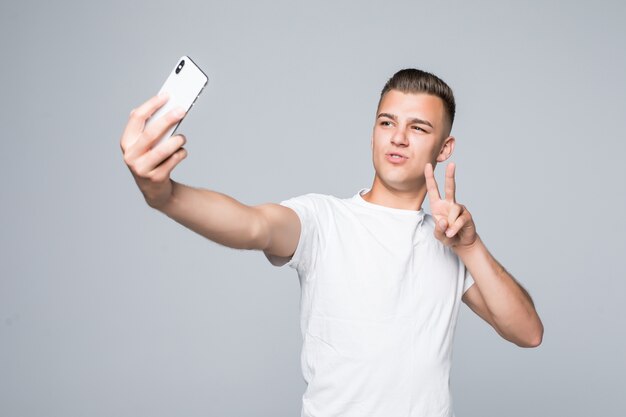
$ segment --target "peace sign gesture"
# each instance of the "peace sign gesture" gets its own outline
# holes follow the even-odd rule
[[[471,215],[465,206],[456,203],[455,196],[455,164],[451,162],[446,166],[445,185],[445,199],[441,199],[435,178],[433,168],[431,164],[427,163],[424,171],[429,201],[432,214],[435,220],[435,237],[443,243],[448,246],[457,248],[472,245],[475,241],[477,236],[474,222]]]

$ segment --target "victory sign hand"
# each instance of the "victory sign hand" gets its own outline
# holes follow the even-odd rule
[[[435,220],[435,237],[447,246],[459,248],[463,247],[470,246],[475,242],[477,236],[474,222],[471,215],[464,205],[457,204],[455,200],[455,164],[451,162],[446,166],[445,183],[445,199],[441,199],[436,181],[434,177],[434,172],[431,164],[427,163],[424,170],[429,201],[432,214]]]

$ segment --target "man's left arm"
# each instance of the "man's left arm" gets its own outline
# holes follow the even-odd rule
[[[522,347],[536,347],[541,343],[543,335],[543,325],[536,311],[531,297],[490,253],[476,232],[476,228],[472,217],[466,207],[455,201],[455,163],[450,163],[446,168],[445,199],[441,198],[435,178],[433,166],[429,163],[425,168],[425,179],[432,213],[436,223],[434,234],[437,239],[454,250],[465,265],[474,279],[475,284],[467,290],[462,300],[475,312],[494,327],[502,337]]]
[[[465,265],[474,279],[475,284],[467,290],[463,297],[463,301],[474,311],[491,324],[502,337],[521,347],[535,347],[540,345],[543,337],[543,325],[537,313],[532,299],[528,293],[514,278],[490,253],[478,234],[473,244],[463,247],[457,246],[452,248]]]

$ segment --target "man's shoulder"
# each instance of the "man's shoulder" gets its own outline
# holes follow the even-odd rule
[[[306,218],[316,218],[326,224],[328,223],[322,220],[331,220],[340,221],[339,218],[343,217],[340,213],[345,213],[350,210],[349,198],[341,198],[333,195],[313,192],[293,197],[286,200],[281,201],[280,204],[290,208],[300,215],[301,219]]]
[[[321,205],[319,204],[331,205],[340,203],[346,200],[345,198],[341,198],[333,195],[314,192],[298,195],[287,199],[280,202],[281,204],[285,203],[289,204],[290,203],[313,205]]]

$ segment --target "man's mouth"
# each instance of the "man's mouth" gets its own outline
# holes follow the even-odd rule
[[[393,164],[403,164],[409,158],[397,153],[387,153],[386,156],[386,160]]]

